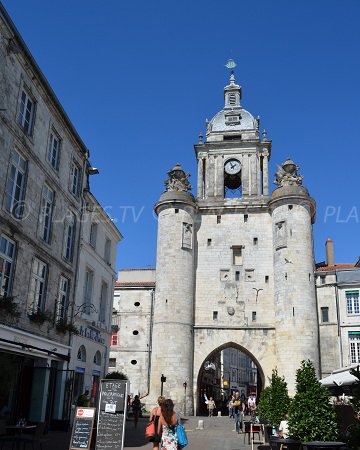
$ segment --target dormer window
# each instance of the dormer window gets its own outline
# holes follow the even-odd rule
[[[240,124],[240,115],[238,114],[233,114],[229,115],[225,115],[225,124],[228,125],[235,125]]]

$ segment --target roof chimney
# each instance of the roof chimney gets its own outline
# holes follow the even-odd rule
[[[326,247],[326,262],[327,266],[333,266],[334,264],[334,248],[333,241],[329,238],[328,238],[325,245]]]

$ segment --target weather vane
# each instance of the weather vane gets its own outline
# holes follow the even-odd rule
[[[226,65],[224,66],[231,70],[231,74],[235,73],[234,72],[234,69],[237,65],[233,59],[229,59]]]

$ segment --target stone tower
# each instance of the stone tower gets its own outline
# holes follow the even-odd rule
[[[298,173],[298,168],[290,158],[279,168],[275,176],[275,183],[278,187],[273,193],[269,204],[272,216],[274,241],[273,242],[275,291],[274,296],[277,357],[277,367],[280,373],[287,379],[294,379],[301,362],[304,358],[312,360],[317,370],[319,369],[318,319],[315,310],[315,302],[314,261],[312,227],[315,214],[315,202],[309,195],[307,189],[302,186],[302,178]]]
[[[192,400],[191,389],[189,389],[188,408],[184,407],[185,395],[184,383],[192,379],[192,371],[194,308],[194,223],[196,206],[194,197],[189,191],[191,187],[188,180],[189,174],[185,174],[180,165],[176,165],[168,174],[169,178],[165,181],[166,190],[161,196],[159,201],[155,206],[155,211],[158,216],[157,264],[156,279],[156,293],[154,310],[152,358],[150,394],[152,404],[156,404],[156,398],[161,392],[161,377],[166,376],[166,381],[163,385],[164,396],[171,397],[177,405],[182,405],[183,410],[192,411]]]
[[[234,347],[249,355],[258,368],[258,386],[265,386],[273,368],[278,367],[279,374],[285,376],[290,393],[294,392],[296,371],[303,359],[311,359],[319,369],[316,301],[313,274],[314,262],[312,232],[312,225],[315,215],[315,204],[304,187],[296,165],[290,159],[280,167],[276,175],[277,188],[270,196],[268,168],[272,145],[265,130],[260,134],[260,121],[241,106],[242,91],[231,71],[229,83],[224,89],[224,106],[210,121],[206,121],[206,141],[200,134],[198,143],[194,147],[198,164],[197,197],[192,197],[187,175],[178,164],[169,173],[166,188],[155,208],[158,218],[158,234],[155,301],[153,323],[150,395],[146,403],[153,405],[161,390],[161,375],[167,377],[163,387],[164,395],[171,396],[180,410],[190,414],[199,410],[205,392],[202,380],[203,371],[218,364],[214,355],[223,348]]]

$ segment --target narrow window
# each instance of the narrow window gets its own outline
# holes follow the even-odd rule
[[[94,354],[94,358],[93,360],[94,364],[100,366],[101,364],[101,355],[99,351],[96,351],[95,356]]]
[[[311,281],[311,273],[308,274],[309,277],[309,281]]]
[[[213,240],[209,238],[208,240],[207,238],[207,246],[211,246],[212,241]]]
[[[87,268],[86,271],[85,275],[84,292],[84,306],[83,310],[86,314],[90,314],[90,306],[92,303],[92,294],[94,277],[94,273],[91,269]]]
[[[232,249],[233,254],[232,257],[233,262],[232,260],[233,265],[242,265],[242,247],[240,246],[233,246]]]
[[[14,266],[15,256],[15,242],[9,239],[5,235],[1,235],[0,242],[0,295],[5,297],[10,295],[12,286],[12,282]]]
[[[327,307],[321,307],[321,317],[322,323],[326,323],[329,322],[329,308]]]
[[[13,151],[11,156],[10,165],[8,173],[8,178],[6,183],[5,196],[5,209],[12,214],[15,218],[20,219],[22,218],[24,210],[25,188],[25,183],[27,168],[27,161],[18,154],[20,153]]]
[[[90,235],[89,242],[91,246],[95,249],[96,247],[96,241],[97,237],[98,225],[96,222],[92,222],[91,224],[90,231]]]
[[[53,169],[58,170],[59,166],[60,146],[60,139],[56,136],[54,132],[51,132],[50,135],[48,148],[47,155],[47,159],[53,168]]]
[[[115,332],[111,334],[111,340],[110,345],[113,346],[117,346],[118,344],[118,332]]]
[[[252,311],[252,322],[255,322],[256,320],[256,311]]]
[[[35,108],[35,104],[30,98],[27,93],[23,90],[22,92],[19,112],[18,121],[19,125],[23,128],[24,132],[28,135],[32,135]]]
[[[175,208],[175,212],[176,214],[179,213],[179,209],[177,208]]]
[[[217,320],[218,318],[218,311],[213,311],[213,320]]]
[[[56,318],[57,322],[65,322],[66,324],[67,318],[67,314],[69,295],[69,291],[70,283],[69,279],[63,276],[60,276],[59,287],[59,291],[57,305],[57,309]]]
[[[348,315],[359,314],[359,291],[346,291],[345,296],[346,296],[347,312]]]
[[[109,367],[116,367],[116,358],[109,358]],[[115,343],[114,345],[116,345]]]
[[[288,209],[291,210],[293,209],[293,205],[288,205]]]
[[[360,333],[358,332],[349,332],[349,337],[350,357],[350,363],[359,363],[360,361]]]
[[[244,222],[247,222],[248,220],[248,214],[244,214]]]
[[[269,281],[269,276],[265,276],[265,283],[268,283]]]
[[[79,197],[81,188],[81,179],[82,179],[80,166],[74,161],[73,161],[71,165],[70,174],[70,191],[75,197]]]
[[[254,238],[253,239],[253,244],[255,247],[258,243],[258,238],[256,237]]]
[[[320,283],[321,285],[325,285],[326,281],[326,276],[322,275],[320,277]]]
[[[102,282],[101,289],[100,298],[99,317],[99,321],[103,323],[105,322],[106,310],[106,306],[108,299],[108,285],[106,282]]]
[[[40,223],[40,237],[47,243],[51,242],[50,241],[52,224],[52,220],[55,194],[53,190],[52,190],[45,184],[42,191],[41,208],[39,221]]]
[[[217,215],[217,224],[220,224],[221,222],[221,215]]]
[[[44,311],[45,305],[46,288],[46,284],[48,272],[48,265],[35,257],[32,264],[31,277],[31,281],[30,285],[29,296],[30,312],[35,313],[39,311]]]
[[[239,281],[240,279],[240,273],[241,272],[237,271],[235,273],[235,281]]]
[[[76,227],[75,215],[72,213],[68,213],[65,219],[64,241],[63,256],[67,261],[71,262],[73,258],[73,254],[75,237],[75,225]]]
[[[111,240],[107,238],[106,238],[104,250],[104,259],[106,263],[110,265],[111,261]]]

